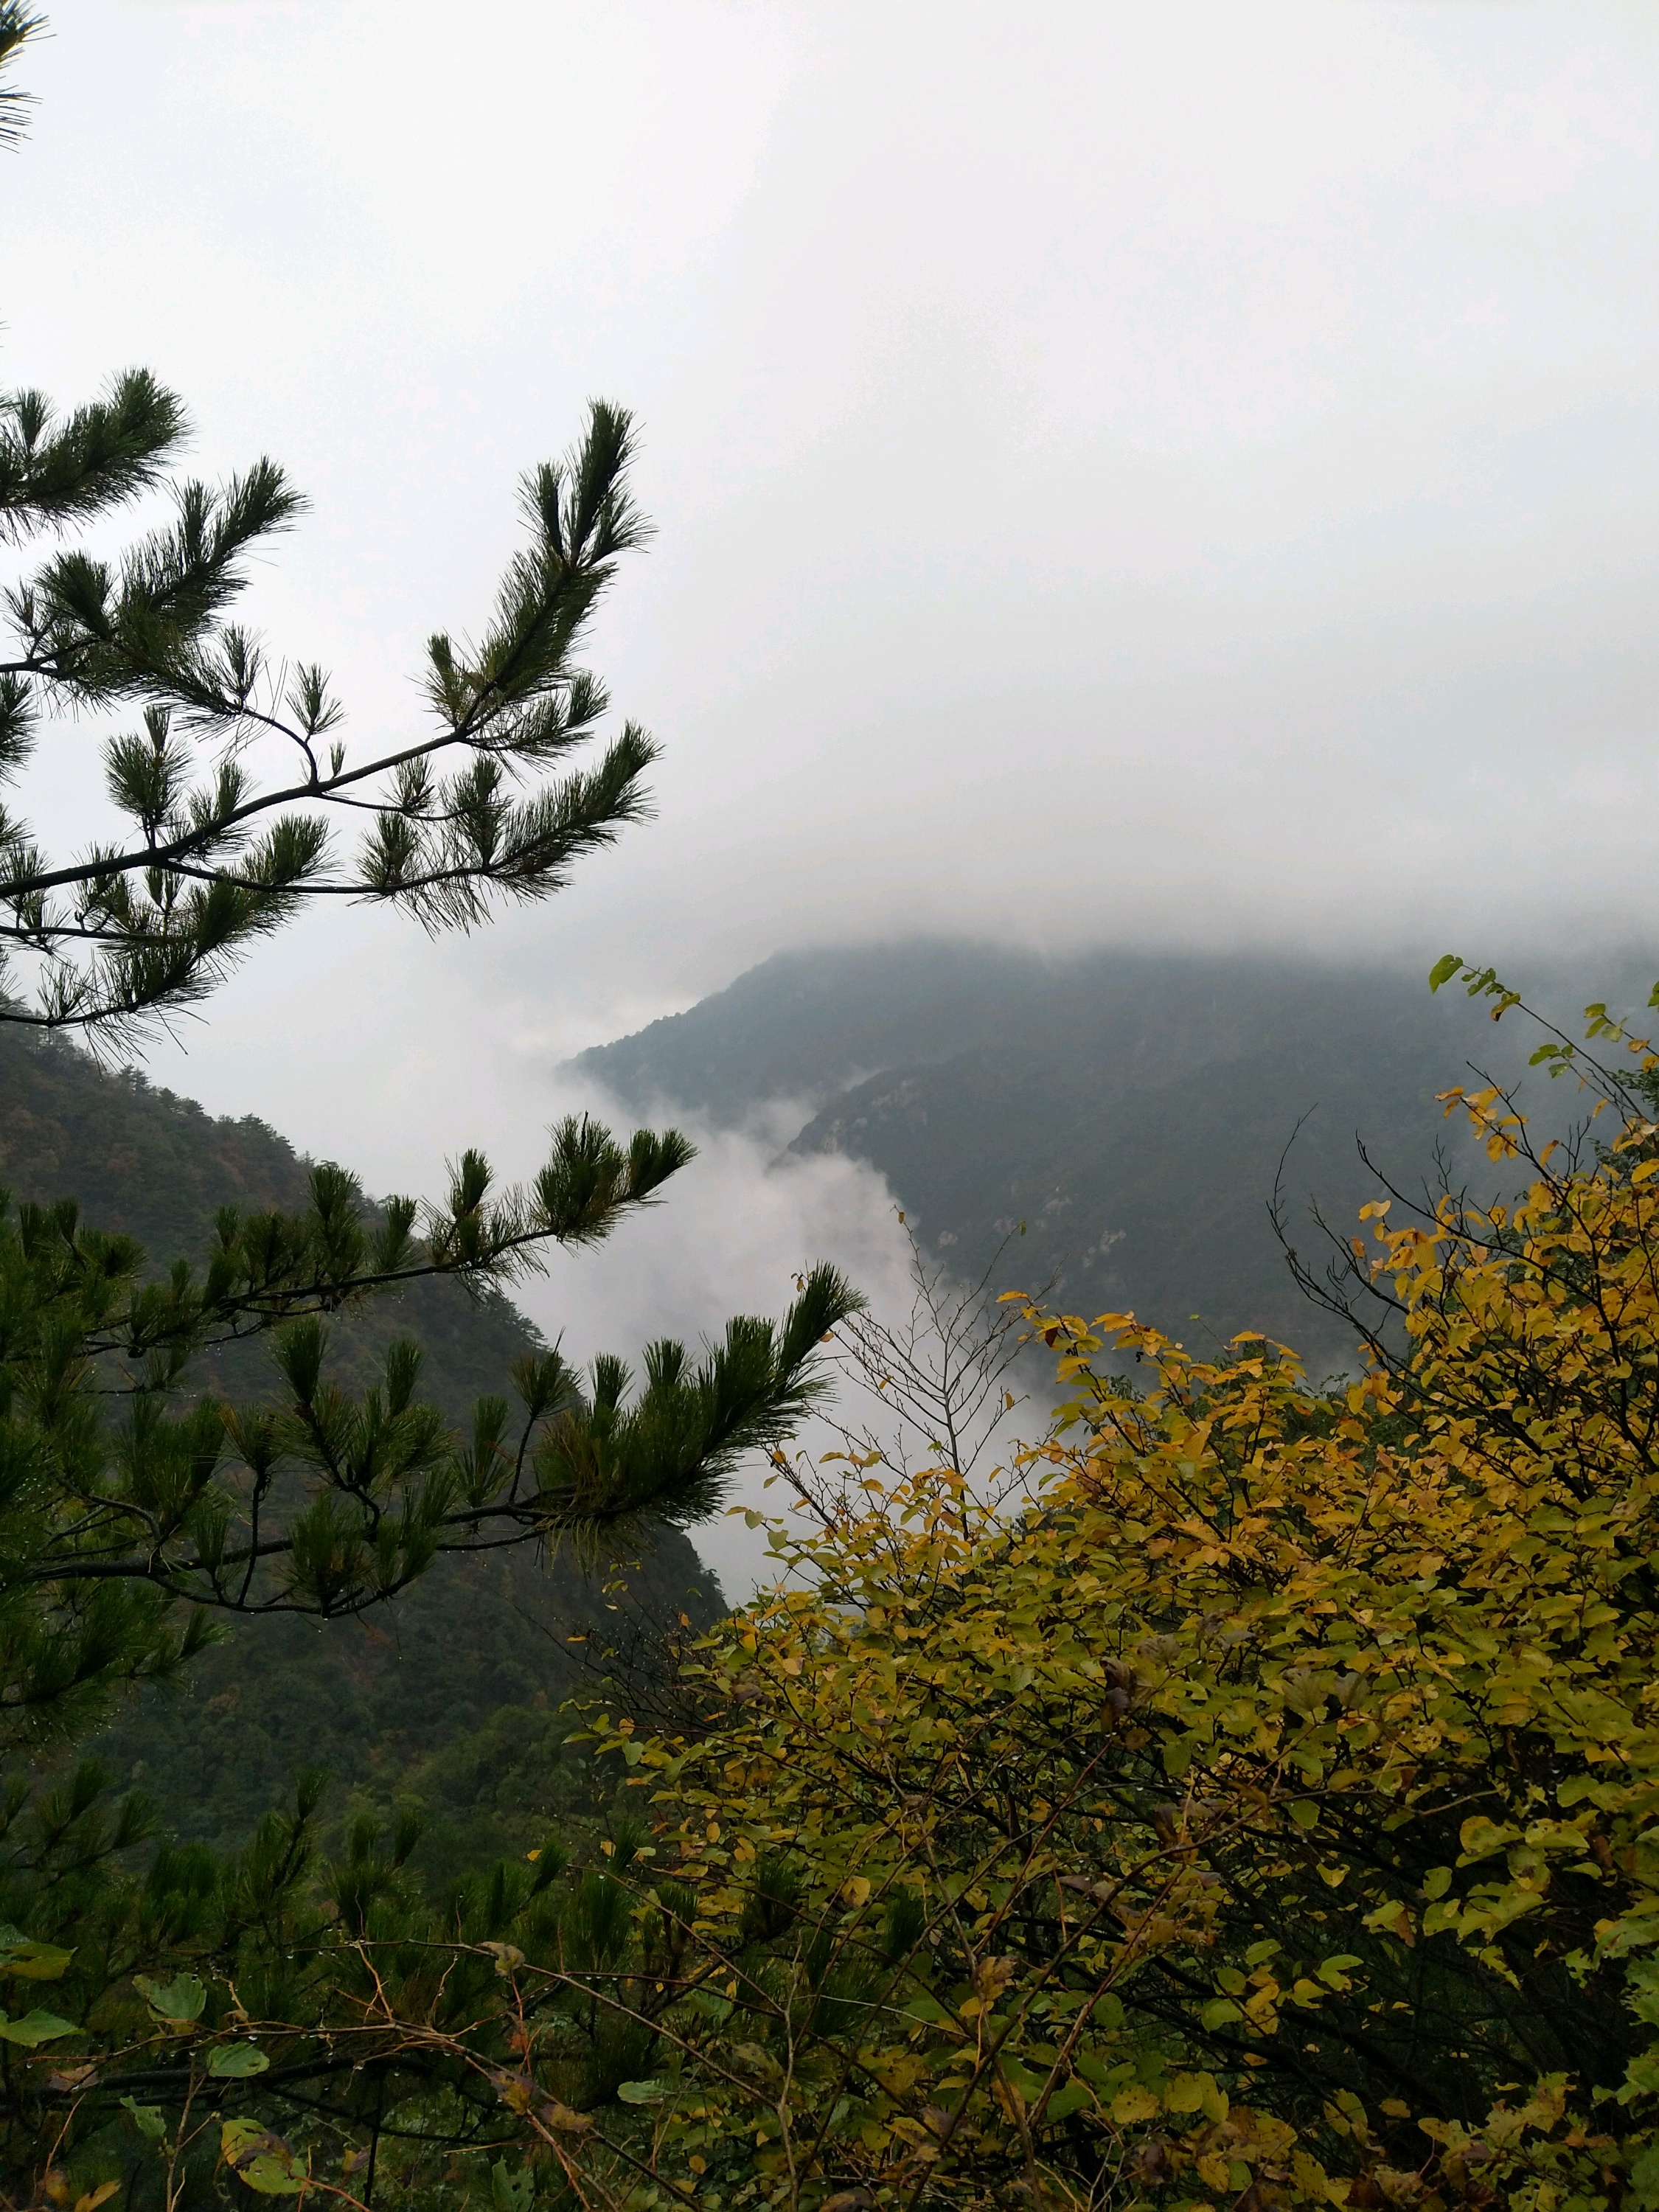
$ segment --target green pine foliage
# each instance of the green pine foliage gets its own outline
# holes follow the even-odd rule
[[[192,2035],[230,1977],[327,2038],[331,1940],[388,1910],[413,1941],[512,1922],[559,1871],[526,1837],[556,1812],[592,1825],[605,1804],[556,1709],[583,1664],[575,1598],[597,1614],[598,1669],[619,1605],[699,1627],[716,1604],[678,1530],[712,1512],[744,1454],[778,1449],[822,1390],[820,1343],[859,1301],[831,1268],[810,1269],[781,1320],[740,1316],[699,1353],[666,1340],[579,1371],[522,1322],[505,1291],[553,1245],[587,1249],[659,1194],[693,1156],[679,1133],[563,1120],[536,1176],[504,1190],[480,1152],[460,1153],[438,1198],[369,1197],[338,1164],[299,1161],[263,1124],[217,1122],[107,1064],[119,1042],[206,994],[235,959],[312,900],[390,902],[432,930],[483,921],[501,900],[543,898],[644,812],[653,741],[633,723],[601,742],[607,695],[579,658],[594,606],[647,529],[629,490],[633,433],[621,410],[596,402],[575,449],[524,480],[525,538],[480,638],[430,640],[421,724],[380,755],[351,757],[324,672],[271,658],[236,613],[252,556],[296,521],[304,501],[268,459],[216,489],[178,475],[185,411],[147,371],[132,369],[67,413],[32,390],[0,395],[0,532],[21,563],[4,595],[11,644],[0,665],[0,783],[16,784],[71,717],[100,729],[106,784],[122,834],[54,861],[18,813],[0,810],[0,1147],[15,1188],[0,1192],[0,1974],[57,1982],[58,2010],[0,2011],[3,2187],[62,2196],[57,2159],[95,2067],[37,2079],[13,2062],[65,2036]],[[170,2126],[142,2066],[87,2139],[137,2170]],[[320,1775],[301,1778],[286,1814],[259,1808],[319,1753],[343,1755],[333,1814]],[[287,2154],[242,2142],[244,2179],[294,2194]],[[166,2202],[191,2202],[220,2161],[179,2148]],[[137,504],[136,536],[108,559],[76,538]],[[0,0],[0,68],[40,26],[13,0]],[[212,2061],[216,2083],[250,2080],[264,2064],[234,2044]],[[507,1849],[519,1870],[459,1874],[470,1856]],[[104,1073],[47,1036],[73,1030],[106,1056]],[[21,97],[0,86],[0,141],[17,137]],[[414,1859],[424,1805],[435,1814],[425,1866]]]
[[[404,1259],[406,1297],[448,1298],[451,1323],[465,1316],[474,1356],[506,1353],[485,1376],[513,1390],[474,1399],[462,1427],[420,1389],[423,1358],[398,1313],[363,1304],[392,1229],[338,1169],[305,1168],[266,1132],[214,1127],[220,1151],[243,1154],[242,1187],[266,1196],[298,1177],[311,1199],[308,1212],[216,1208],[205,1269],[179,1261],[157,1278],[134,1238],[84,1228],[72,1203],[24,1202],[0,1230],[0,1539],[5,1569],[0,1592],[9,1670],[0,1721],[13,1750],[36,1756],[87,1735],[122,1684],[175,1677],[203,1648],[210,1615],[327,1620],[378,1612],[446,1554],[483,1571],[503,1551],[530,1541],[590,1563],[648,1553],[653,1528],[704,1518],[742,1452],[774,1446],[813,1401],[818,1342],[848,1309],[848,1295],[830,1270],[816,1271],[781,1324],[741,1318],[698,1360],[670,1342],[647,1347],[641,1389],[613,1357],[584,1376],[529,1333],[499,1294],[470,1307],[458,1282],[487,1269],[477,1255],[499,1249],[483,1181]],[[58,1107],[79,1100],[93,1128],[125,1107],[132,1180],[206,1119],[56,1051],[25,1046],[7,1054],[14,1097],[40,1073]],[[570,1242],[586,1243],[650,1181],[650,1147],[625,1151],[583,1125],[538,1201],[561,1212]],[[9,1165],[26,1165],[24,1135],[49,1123],[39,1103],[12,1122]],[[204,1349],[245,1367],[234,1401]],[[517,1236],[526,1201],[509,1197],[498,1212]],[[336,1314],[358,1332],[335,1352]],[[264,1377],[246,1369],[262,1340]]]
[[[525,1542],[612,1558],[653,1527],[705,1518],[744,1452],[776,1447],[815,1399],[818,1343],[857,1301],[832,1269],[813,1269],[781,1322],[739,1316],[700,1358],[667,1340],[646,1347],[638,1372],[613,1355],[579,1375],[554,1346],[526,1346],[458,1425],[422,1388],[423,1350],[404,1330],[380,1340],[372,1364],[336,1333],[369,1298],[452,1279],[488,1298],[558,1245],[589,1247],[658,1195],[693,1155],[678,1132],[641,1129],[623,1139],[586,1116],[554,1127],[545,1165],[523,1187],[500,1190],[482,1153],[462,1152],[441,1200],[368,1199],[354,1176],[327,1161],[309,1167],[302,1191],[216,1202],[210,1235],[183,1257],[95,1222],[76,1192],[0,1206],[0,1747],[33,1757],[86,1735],[124,1686],[176,1677],[230,1616],[345,1618],[384,1607],[446,1555],[480,1557]],[[74,1027],[108,1040],[207,991],[238,951],[312,896],[392,900],[433,928],[482,921],[495,893],[541,897],[643,810],[641,776],[655,749],[629,724],[589,769],[565,765],[607,711],[604,687],[576,659],[594,606],[646,527],[628,489],[631,432],[620,410],[596,403],[579,448],[525,479],[527,549],[513,560],[481,640],[432,639],[424,692],[431,727],[381,757],[349,763],[326,680],[315,666],[273,678],[253,634],[229,620],[252,552],[295,520],[302,502],[268,459],[217,490],[171,475],[186,423],[179,402],[142,370],[66,416],[33,391],[0,397],[0,509],[9,543],[56,542],[6,592],[14,656],[0,666],[0,780],[23,771],[52,709],[137,708],[144,728],[105,742],[108,793],[131,825],[125,841],[54,867],[19,817],[0,817],[0,950],[34,965],[33,1007],[0,982],[0,1020],[16,1031]],[[112,562],[64,540],[69,532],[166,487],[174,512]],[[12,0],[0,0],[0,67],[40,26]],[[253,1340],[267,1346],[264,1376],[230,1399],[234,1355]],[[355,860],[330,854],[330,818],[345,808],[362,830]],[[251,763],[273,744],[291,750],[274,788],[256,788]],[[67,1062],[39,1062],[64,1090]]]
[[[0,1026],[0,1180],[19,1200],[46,1207],[74,1198],[86,1218],[158,1255],[204,1253],[212,1243],[220,1209],[295,1214],[306,1206],[313,1164],[259,1117],[213,1118],[190,1099],[150,1083],[138,1068],[106,1069],[62,1040]],[[482,1379],[496,1380],[526,1352],[545,1348],[538,1334],[500,1289],[440,1276],[415,1278],[372,1302],[343,1307],[328,1321],[336,1378],[361,1389],[370,1381],[396,1336],[411,1336],[422,1346],[422,1391],[454,1424],[466,1420]],[[268,1346],[257,1337],[217,1345],[199,1362],[198,1375],[221,1394],[268,1395],[274,1382]]]
[[[481,636],[432,635],[420,686],[426,718],[382,750],[354,754],[343,736],[343,708],[320,665],[272,653],[238,614],[252,562],[305,514],[305,498],[268,456],[216,487],[179,471],[191,424],[182,402],[147,370],[132,368],[67,411],[35,388],[0,392],[0,531],[8,544],[46,549],[6,589],[0,677],[0,784],[16,783],[61,712],[137,717],[103,739],[104,785],[124,824],[114,840],[67,859],[48,854],[21,814],[0,808],[0,1018],[34,1026],[130,1034],[202,999],[253,945],[318,899],[392,903],[432,930],[479,924],[500,901],[540,900],[564,886],[574,866],[649,812],[644,778],[658,747],[629,720],[582,767],[572,757],[594,742],[611,704],[605,686],[579,659],[591,618],[623,556],[649,534],[628,486],[635,436],[626,411],[596,400],[577,446],[528,471],[519,489],[525,542],[508,565]],[[73,541],[73,533],[162,498],[167,507],[112,559]],[[41,25],[15,0],[0,3],[0,70]],[[16,140],[26,98],[9,84],[0,94],[0,145]]]
[[[586,1679],[575,1636],[601,1638],[613,1603],[647,1620],[710,1625],[722,1607],[719,1588],[682,1534],[661,1525],[591,1572],[568,1548],[544,1563],[523,1549],[439,1561],[390,1608],[330,1623],[284,1615],[249,1621],[198,1654],[179,1678],[125,1702],[87,1747],[117,1785],[139,1789],[165,1826],[184,1840],[238,1848],[305,1767],[325,1769],[333,1778],[320,1814],[331,1831],[351,1808],[432,1808],[416,1864],[458,1871],[506,1849],[530,1849],[558,1808],[588,1802],[585,1763],[556,1749],[568,1729],[556,1710]],[[108,1071],[64,1041],[0,1030],[0,1179],[22,1200],[45,1207],[78,1191],[88,1217],[155,1251],[198,1251],[210,1242],[222,1201],[250,1212],[302,1206],[312,1165],[257,1116],[217,1120],[131,1070]],[[502,1292],[434,1276],[330,1316],[330,1372],[343,1388],[359,1395],[382,1370],[388,1348],[402,1336],[422,1346],[421,1395],[453,1427],[468,1422],[477,1393],[547,1346]],[[202,1386],[240,1405],[270,1401],[279,1383],[265,1339],[227,1343],[198,1364]],[[454,1760],[477,1772],[480,1745],[491,1746],[487,1772],[519,1778],[493,1806],[494,1780],[462,1792]],[[541,1768],[501,1747],[520,1735],[550,1750]]]
[[[568,756],[593,738],[610,703],[603,685],[574,660],[595,605],[646,530],[626,489],[633,434],[623,411],[596,401],[581,445],[526,479],[521,503],[529,543],[508,566],[493,619],[476,645],[434,635],[422,689],[429,723],[382,753],[356,758],[337,734],[343,713],[319,666],[274,662],[254,632],[230,618],[254,555],[297,521],[305,501],[268,458],[216,489],[173,474],[189,424],[179,400],[137,369],[65,416],[37,390],[0,395],[0,513],[12,543],[60,535],[166,486],[173,514],[112,562],[74,546],[56,549],[5,593],[13,642],[0,671],[0,780],[15,781],[31,760],[50,707],[137,710],[141,728],[112,732],[104,744],[105,787],[126,825],[116,842],[54,864],[19,815],[0,814],[0,943],[33,977],[31,994],[9,988],[6,1017],[33,1025],[128,1030],[204,996],[250,946],[319,897],[394,903],[435,929],[483,921],[495,897],[540,899],[564,886],[573,866],[648,811],[643,779],[657,748],[638,725],[627,722],[590,769],[568,766]],[[249,763],[260,740],[283,748],[285,764],[261,787]],[[365,822],[349,854],[336,851],[331,823],[346,813]]]

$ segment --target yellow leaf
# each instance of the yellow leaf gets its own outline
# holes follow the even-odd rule
[[[301,2195],[309,2182],[309,2162],[295,2152],[284,2140],[265,2128],[256,2119],[245,2118],[226,2120],[221,2129],[221,2157],[245,2185],[260,2195]]]
[[[1195,2112],[1203,2108],[1207,2090],[1212,2086],[1206,2076],[1181,2073],[1167,2087],[1164,2095],[1164,2106],[1171,2113],[1179,2114]]]

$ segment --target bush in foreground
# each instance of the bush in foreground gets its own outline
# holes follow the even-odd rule
[[[126,2065],[145,2066],[175,2162],[185,2135],[258,2188],[243,2134],[297,2186],[347,2192],[374,2156],[380,2203],[441,2194],[610,2207],[1233,2206],[1604,2207],[1659,2199],[1659,1853],[1655,1847],[1659,1416],[1659,1129],[1634,1106],[1604,1150],[1536,1152],[1503,1097],[1455,1098],[1531,1182],[1517,1203],[1391,1224],[1389,1202],[1373,1207],[1364,1273],[1402,1319],[1405,1349],[1335,1395],[1309,1389],[1291,1358],[1256,1339],[1205,1363],[1128,1317],[1029,1316],[1057,1358],[1068,1402],[1012,1504],[979,1498],[949,1463],[908,1475],[858,1460],[839,1489],[797,1475],[808,1529],[777,1538],[781,1585],[699,1644],[687,1680],[704,1725],[656,1739],[612,1713],[594,1728],[633,1782],[641,1818],[568,1872],[546,1856],[472,1887],[422,1923],[368,1842],[302,1942],[305,2019],[204,1959],[202,2009],[184,2032],[128,1996],[128,2056],[102,2061],[97,2094],[113,2101]],[[269,2058],[259,2075],[226,2077],[224,2051]]]

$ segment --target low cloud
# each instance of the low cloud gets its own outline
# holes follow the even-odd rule
[[[641,1117],[656,1126],[673,1121],[696,1142],[699,1157],[668,1187],[664,1203],[625,1225],[596,1252],[555,1255],[546,1278],[534,1278],[514,1293],[520,1306],[578,1362],[607,1350],[633,1359],[645,1342],[668,1334],[695,1344],[719,1336],[730,1316],[741,1313],[781,1314],[795,1294],[796,1278],[805,1267],[826,1260],[842,1268],[879,1313],[896,1315],[909,1306],[908,1249],[885,1178],[864,1162],[837,1157],[788,1158],[782,1151],[811,1109],[774,1101],[746,1127],[737,1131],[706,1129],[668,1106]],[[767,1468],[758,1458],[735,1482],[728,1516],[690,1532],[695,1547],[736,1602],[766,1573],[765,1536],[743,1522],[743,1508],[781,1512],[779,1492],[765,1491]],[[545,1114],[588,1110],[614,1127],[627,1127],[636,1117],[602,1091],[560,1078]]]

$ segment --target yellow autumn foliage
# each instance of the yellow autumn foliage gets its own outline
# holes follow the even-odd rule
[[[1659,1164],[1653,1125],[1636,1115],[1606,1153],[1528,1155],[1525,1132],[1496,1092],[1462,1100],[1500,1158],[1520,1152],[1532,1182],[1518,1204],[1394,1224],[1374,1206],[1360,1255],[1398,1325],[1395,1356],[1334,1396],[1310,1389],[1291,1358],[1256,1339],[1205,1363],[1127,1316],[1029,1317],[1059,1362],[1066,1423],[1028,1468],[1018,1510],[978,1504],[949,1467],[899,1479],[874,1469],[808,1533],[776,1540],[790,1578],[706,1643],[697,1685],[722,1718],[696,1742],[611,1737],[655,1808],[655,1858],[637,1911],[672,1923],[680,2002],[653,2013],[660,2040],[647,2202],[836,2206],[1468,2204],[1566,2209],[1659,2203]]]

